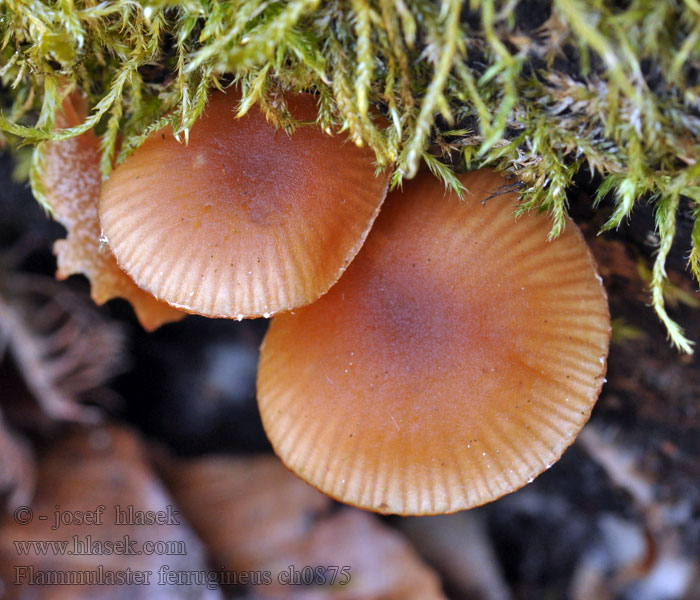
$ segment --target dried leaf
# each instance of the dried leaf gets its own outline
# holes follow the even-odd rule
[[[57,277],[62,280],[73,274],[82,273],[90,279],[93,299],[98,305],[116,297],[125,298],[131,303],[141,324],[148,330],[152,330],[167,322],[179,320],[184,314],[140,289],[118,266],[116,260],[109,249],[100,247],[100,228],[97,211],[97,204],[101,187],[99,142],[91,129],[80,136],[61,141],[46,143],[43,158],[45,165],[43,183],[48,201],[52,208],[56,219],[68,230],[67,238],[56,242],[54,246],[58,264]],[[77,125],[85,119],[85,104],[76,92],[63,101],[62,109],[56,116],[56,127],[68,127]]]
[[[444,598],[438,577],[434,571],[422,563],[409,543],[397,532],[383,525],[375,515],[345,507],[338,512],[317,522],[307,538],[298,539],[294,547],[277,557],[276,562],[266,566],[274,572],[288,570],[291,563],[304,576],[304,566],[324,565],[349,566],[350,580],[345,588],[296,591],[294,598],[300,600],[321,600],[327,598],[382,600],[436,600]],[[289,597],[277,590],[271,589],[269,597]]]
[[[148,466],[142,445],[134,434],[123,428],[77,430],[49,447],[39,464],[37,497],[30,507],[21,507],[0,525],[0,585],[9,600],[32,598],[38,600],[134,600],[221,599],[216,585],[179,585],[161,574],[185,572],[207,573],[203,547],[173,506],[171,500]],[[83,578],[83,585],[50,585],[62,578]],[[147,520],[148,510],[153,515],[162,515],[161,524],[152,524]],[[124,585],[109,585],[110,576],[125,577]],[[90,578],[102,581],[103,585],[90,583]]]
[[[213,458],[171,464],[165,469],[168,485],[180,506],[223,570],[235,572],[250,571],[271,573],[267,585],[255,585],[252,590],[255,598],[282,598],[289,600],[361,599],[366,600],[427,600],[444,598],[437,575],[421,561],[403,537],[385,526],[373,515],[347,507],[333,513],[331,500],[306,484],[284,468],[275,457],[238,458]]]
[[[317,516],[330,508],[332,501],[286,471],[276,459],[262,457],[246,459],[213,458],[189,463],[174,463],[165,473],[166,483],[197,531],[205,541],[213,556],[231,568],[251,570],[273,558],[280,548],[288,547],[307,534],[310,526]]]

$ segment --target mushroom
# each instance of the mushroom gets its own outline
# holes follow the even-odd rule
[[[387,170],[375,178],[370,151],[345,143],[341,137],[328,135],[316,127],[300,127],[291,135],[270,125],[256,108],[236,120],[233,112],[239,98],[235,93],[216,93],[211,96],[206,111],[191,130],[187,147],[162,132],[152,134],[138,150],[114,171],[104,187],[98,210],[104,234],[120,265],[140,287],[181,310],[213,317],[245,318],[270,315],[313,302],[335,283],[362,245],[385,197],[389,176]],[[314,95],[302,93],[285,97],[291,114],[298,121],[314,121],[318,114]]]
[[[73,274],[84,274],[91,282],[91,298],[99,305],[115,297],[122,297],[130,302],[140,322],[145,329],[152,330],[165,323],[181,319],[185,315],[142,290],[119,268],[113,254],[106,248],[100,248],[100,225],[98,219],[97,204],[102,184],[99,167],[100,155],[99,140],[91,129],[80,136],[46,144],[42,157],[45,167],[42,174],[42,183],[54,216],[68,231],[66,238],[55,242],[54,249],[57,259],[57,279],[64,279]],[[85,119],[87,112],[86,103],[78,91],[67,95],[56,114],[55,127],[66,128],[81,124]]]
[[[606,294],[579,229],[569,220],[562,235],[547,242],[550,224],[545,215],[526,214],[514,221],[516,195],[494,171],[483,170],[459,177],[469,192],[465,202],[444,193],[440,182],[422,173],[401,192],[391,193],[364,247],[339,282],[315,304],[274,318],[262,346],[258,377],[258,399],[264,427],[277,454],[292,471],[322,491],[343,502],[379,512],[416,515],[451,512],[480,505],[521,487],[555,462],[588,419],[604,380],[610,331]]]

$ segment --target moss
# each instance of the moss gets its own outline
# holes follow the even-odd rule
[[[30,180],[40,201],[41,142],[66,138],[96,126],[104,149],[102,172],[106,178],[114,162],[118,134],[124,137],[116,162],[121,161],[153,131],[171,123],[182,140],[203,109],[209,89],[235,84],[243,91],[242,113],[258,102],[270,119],[289,130],[296,125],[285,111],[283,92],[310,88],[318,93],[320,126],[343,129],[357,143],[371,146],[380,165],[395,164],[394,185],[413,175],[422,160],[450,186],[462,192],[453,170],[492,165],[517,176],[523,182],[521,210],[545,210],[552,216],[552,235],[557,235],[565,222],[567,189],[582,165],[604,177],[599,196],[612,195],[616,207],[605,228],[620,227],[639,201],[655,201],[659,244],[650,284],[654,306],[675,345],[689,353],[692,345],[666,313],[663,296],[664,264],[674,236],[679,198],[688,196],[696,205],[689,266],[700,281],[700,4],[693,0],[652,1],[512,0],[442,0],[278,0],[117,0],[107,3],[90,0],[5,0],[0,7],[0,76],[4,90],[0,129],[10,141],[25,140],[37,143]],[[87,92],[92,112],[81,127],[57,131],[51,126],[55,109],[71,85]]]

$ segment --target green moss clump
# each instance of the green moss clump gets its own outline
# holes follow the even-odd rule
[[[523,182],[521,210],[545,210],[552,216],[552,236],[560,233],[566,212],[566,190],[583,164],[604,177],[599,197],[613,195],[616,207],[605,228],[618,228],[642,199],[655,201],[659,246],[651,278],[653,306],[666,325],[673,343],[688,353],[693,347],[665,310],[663,296],[664,266],[675,232],[675,220],[681,196],[689,197],[696,206],[689,266],[700,281],[700,4],[694,0],[550,0],[324,0],[113,0],[5,0],[0,6],[0,80],[4,89],[0,128],[8,139],[36,142],[31,180],[40,202],[41,147],[44,140],[66,139],[95,126],[102,139],[104,177],[153,131],[170,124],[183,141],[204,107],[209,89],[237,84],[243,95],[241,114],[257,103],[276,124],[291,130],[296,125],[285,110],[284,93],[290,90],[313,90],[318,94],[319,126],[343,129],[357,144],[367,144],[375,151],[378,165],[395,164],[394,184],[413,175],[422,159],[446,184],[463,193],[453,170],[491,165],[513,174]],[[60,98],[76,85],[86,91],[92,112],[83,126],[57,131],[51,125]],[[118,133],[124,139],[115,158]]]

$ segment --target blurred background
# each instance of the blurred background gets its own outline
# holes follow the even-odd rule
[[[90,301],[88,281],[78,276],[56,283],[52,243],[66,233],[37,206],[26,183],[15,182],[11,157],[0,155],[0,502],[0,597],[13,599],[124,598],[462,599],[497,600],[568,598],[574,599],[700,600],[700,360],[674,351],[648,303],[649,266],[656,243],[652,210],[638,209],[626,228],[596,236],[607,215],[590,207],[597,180],[582,176],[569,198],[571,212],[591,244],[609,295],[614,328],[606,384],[589,424],[559,462],[526,487],[484,507],[448,516],[417,518],[382,517],[337,504],[299,481],[274,457],[260,424],[255,401],[256,356],[267,326],[263,320],[232,322],[190,316],[150,334],[140,329],[127,302],[117,300],[99,308]],[[667,303],[691,340],[700,340],[700,297],[685,269],[692,207],[687,203],[668,265]],[[90,572],[101,580],[72,582],[69,578]]]

